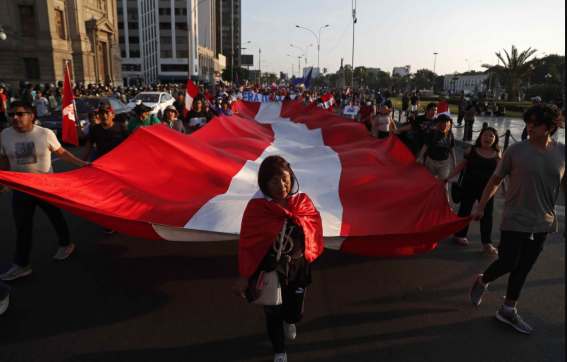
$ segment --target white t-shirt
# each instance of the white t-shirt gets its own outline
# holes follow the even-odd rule
[[[54,132],[48,129],[39,126],[35,126],[29,133],[18,133],[12,128],[4,130],[0,135],[1,148],[0,149],[0,154],[9,158],[11,169],[14,172],[40,174],[52,174],[53,172],[51,161],[51,152],[59,150],[61,146]]]
[[[40,98],[42,99],[36,99],[34,102],[34,106],[37,107],[37,115],[38,117],[42,117],[45,116],[48,112],[49,101],[45,98]]]
[[[379,131],[384,132],[390,132],[390,118],[388,117],[379,116]]]

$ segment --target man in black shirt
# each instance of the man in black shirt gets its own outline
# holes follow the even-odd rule
[[[435,117],[437,113],[438,108],[436,103],[431,103],[427,106],[425,115],[420,116],[416,118],[413,122],[406,126],[400,129],[395,132],[398,136],[404,132],[414,132],[414,138],[419,139],[419,152],[423,146],[425,137],[433,130],[435,129]],[[417,153],[416,157],[419,155]]]
[[[101,119],[101,123],[97,125],[93,125],[90,129],[82,159],[87,161],[88,159],[95,144],[96,144],[98,152],[101,157],[107,154],[120,145],[125,140],[129,137],[129,133],[125,125],[121,123],[115,123],[114,120],[115,117],[114,110],[108,102],[102,102],[98,110],[99,118]]]
[[[128,138],[129,134],[127,127],[122,123],[114,123],[115,116],[113,107],[107,102],[103,101],[99,107],[98,112],[101,123],[97,125],[92,126],[88,135],[87,143],[84,150],[82,158],[84,160],[88,160],[95,143],[100,157],[101,157],[107,154],[117,147]],[[104,233],[108,235],[116,233],[115,231],[107,228]]]
[[[183,93],[179,93],[178,96],[178,100],[173,103],[173,105],[176,109],[179,115],[178,119],[182,121],[183,122],[185,122],[184,114],[185,110],[185,102],[184,95]]]
[[[199,99],[195,99],[193,102],[193,106],[192,110],[187,113],[185,121],[185,125],[188,130],[188,134],[194,133],[202,127],[206,125],[212,118],[210,113],[205,111],[202,101]]]

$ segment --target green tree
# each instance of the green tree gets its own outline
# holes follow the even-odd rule
[[[538,50],[530,48],[522,52],[519,51],[517,47],[513,45],[511,51],[504,50],[505,56],[500,53],[495,53],[503,64],[503,67],[488,68],[499,75],[502,84],[506,87],[510,99],[514,99],[515,95],[519,90],[521,81],[529,71],[529,60]]]
[[[244,84],[245,82],[250,80],[250,73],[248,69],[237,66],[234,67],[234,68],[238,74],[238,76],[240,84]],[[234,74],[233,69],[231,65],[227,65],[226,69],[223,70],[222,75],[222,79],[225,81],[229,81],[233,79],[234,78]]]
[[[411,79],[410,84],[413,88],[418,87],[422,89],[430,89],[433,85],[438,76],[430,70],[426,69],[422,69],[417,71]]]

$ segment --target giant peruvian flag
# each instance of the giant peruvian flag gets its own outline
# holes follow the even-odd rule
[[[367,256],[398,257],[419,254],[433,249],[439,241],[463,229],[471,220],[456,217],[449,205],[444,184],[431,175],[426,168],[415,163],[415,157],[396,136],[381,141],[371,136],[364,125],[331,114],[313,104],[303,108],[301,100],[262,103],[237,102],[238,115],[215,117],[208,125],[189,137],[166,127],[141,128],[112,152],[95,162],[93,166],[65,173],[47,175],[0,172],[0,184],[31,194],[64,209],[124,234],[150,239],[189,242],[226,241],[238,239],[246,207],[254,200],[264,197],[258,190],[257,175],[262,161],[272,155],[281,155],[289,161],[299,180],[300,192],[307,195],[321,215],[324,244],[326,248]],[[145,162],[129,162],[133,153]]]
[[[189,79],[188,80],[186,92],[185,103],[184,117],[186,116],[188,112],[192,109],[194,99],[195,99],[200,92],[199,88]]]
[[[75,104],[75,100],[73,92],[72,85],[70,78],[70,72],[69,63],[66,61],[66,67],[62,107],[63,118],[62,123],[62,140],[77,147],[79,146],[78,132],[76,127]]]
[[[331,92],[321,98],[323,100],[325,107],[330,113],[334,113],[334,104],[335,102]]]

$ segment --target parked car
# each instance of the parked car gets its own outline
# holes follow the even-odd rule
[[[139,94],[131,100],[127,105],[132,111],[140,101],[145,105],[152,108],[151,115],[157,117],[161,119],[164,113],[165,109],[169,106],[174,104],[175,100],[170,94],[162,92],[145,92]]]
[[[116,99],[108,97],[103,98],[87,97],[82,98],[77,98],[75,101],[76,111],[82,127],[85,127],[88,123],[88,114],[98,108],[102,101],[108,101],[113,108],[115,115],[115,122],[126,123],[132,116],[132,111],[120,101]],[[56,133],[59,138],[62,137],[62,106],[60,106],[45,116],[36,119],[36,124],[42,127],[47,128]]]

